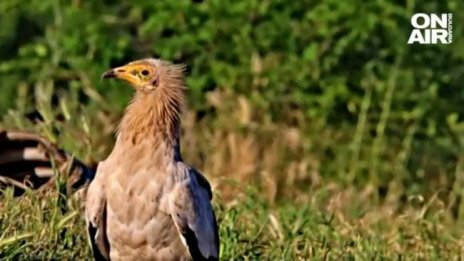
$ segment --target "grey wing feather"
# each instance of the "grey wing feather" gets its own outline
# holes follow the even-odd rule
[[[174,188],[172,192],[169,206],[171,215],[184,243],[188,249],[193,260],[218,260],[219,256],[219,240],[217,223],[214,211],[210,201],[212,195],[210,186],[206,179],[197,171],[183,164],[179,167],[178,171],[185,172],[187,178],[179,182]]]
[[[87,226],[88,238],[92,251],[94,259],[99,261],[102,260],[110,260],[109,255],[109,245],[106,233],[106,200],[104,194],[103,183],[101,177],[104,174],[97,170],[97,174],[94,180],[90,184],[86,194],[85,217]]]
[[[88,223],[87,226],[87,231],[88,235],[89,243],[91,247],[92,253],[94,260],[99,261],[104,261],[109,260],[109,244],[107,238],[102,234],[105,229],[105,225],[104,223],[97,227],[93,226],[92,224]],[[106,218],[106,212],[105,210],[103,217]]]

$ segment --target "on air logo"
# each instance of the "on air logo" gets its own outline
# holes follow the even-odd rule
[[[448,44],[452,43],[452,14],[450,13],[438,15],[436,14],[432,14],[416,13],[411,18],[411,24],[414,28],[411,33],[407,44],[419,43],[420,44]]]

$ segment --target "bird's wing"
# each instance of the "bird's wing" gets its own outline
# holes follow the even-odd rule
[[[218,260],[219,256],[219,243],[218,228],[215,214],[210,201],[212,195],[209,183],[198,171],[182,163],[181,163],[177,169],[179,176],[187,177],[176,184],[170,196],[169,205],[169,210],[172,218],[184,244],[185,244],[194,260]]]
[[[94,180],[90,184],[86,193],[85,212],[85,217],[87,226],[88,238],[92,251],[95,260],[109,260],[109,245],[106,233],[106,199],[104,191],[104,183],[103,181],[104,173],[102,165],[101,163],[97,169],[97,173]]]
[[[0,188],[8,186],[12,186],[16,196],[22,195],[27,188],[36,189],[47,187],[54,184],[54,179],[56,174],[69,175],[66,179],[70,191],[76,191],[83,187],[92,179],[95,173],[95,169],[84,164],[59,148],[54,144],[40,135],[29,132],[9,130],[0,130]]]

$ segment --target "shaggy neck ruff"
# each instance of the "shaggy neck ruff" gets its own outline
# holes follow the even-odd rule
[[[184,67],[177,65],[165,65],[158,68],[158,81],[155,86],[151,86],[143,90],[138,89],[127,108],[118,128],[118,142],[122,142],[126,146],[135,146],[143,141],[147,141],[151,143],[154,151],[161,147],[170,150],[174,150],[174,154],[180,155],[179,149],[180,129],[180,117],[185,98]]]

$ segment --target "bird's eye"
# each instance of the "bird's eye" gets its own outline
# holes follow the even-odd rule
[[[142,70],[141,73],[142,76],[148,76],[149,75],[149,71],[147,70]]]

